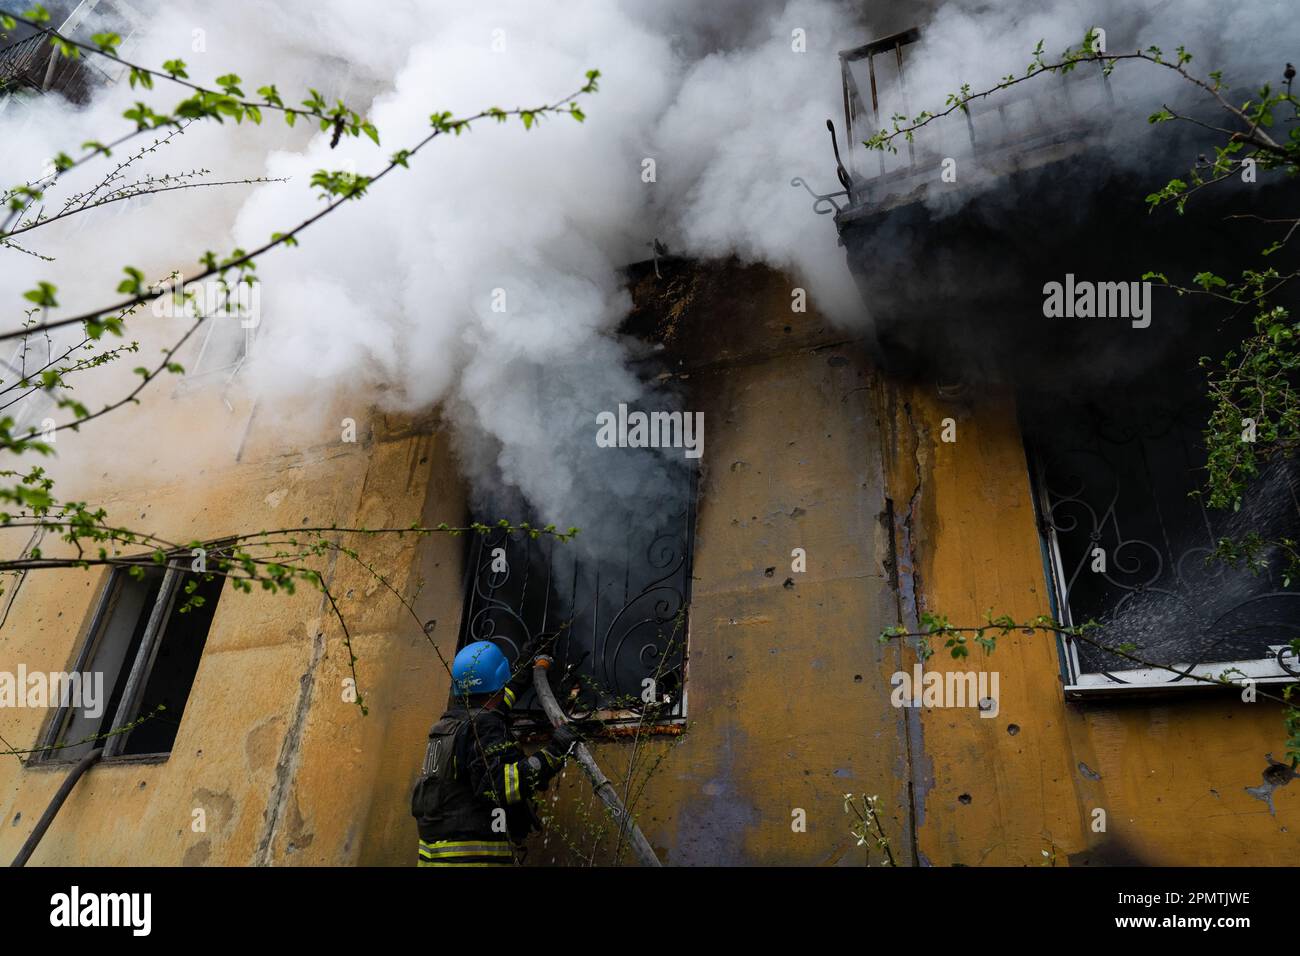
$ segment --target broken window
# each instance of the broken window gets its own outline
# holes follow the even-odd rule
[[[104,758],[168,754],[172,750],[225,580],[221,575],[191,570],[189,551],[162,564],[114,568],[101,595],[86,642],[79,655],[69,686],[79,687],[79,693],[61,695],[60,707],[42,743],[44,760],[77,760],[95,747],[104,747]],[[207,550],[210,561],[216,549]]]
[[[1293,462],[1278,461],[1260,478],[1238,512],[1208,509],[1194,493],[1204,482],[1206,403],[1191,389],[1179,389],[1173,379],[1161,378],[1162,392],[1109,401],[1106,406],[1040,406],[1034,423],[1027,427],[1045,555],[1057,618],[1070,625],[1095,620],[1104,627],[1093,635],[1108,647],[1123,647],[1153,668],[1075,639],[1061,643],[1067,694],[1208,685],[1189,678],[1193,675],[1283,683],[1300,675],[1288,642],[1300,635],[1300,595],[1285,579],[1285,563],[1279,554],[1262,554],[1265,567],[1232,566],[1213,557],[1219,539],[1258,531],[1266,538],[1295,537],[1300,528],[1300,480]]]
[[[695,470],[679,466],[668,471],[670,485],[656,500],[631,504],[618,547],[602,547],[602,557],[593,560],[579,544],[502,530],[470,538],[466,586],[458,648],[479,640],[493,640],[517,669],[522,648],[543,636],[557,635],[549,651],[557,663],[550,676],[564,707],[571,712],[598,712],[609,722],[681,718],[685,713],[685,655],[693,544]],[[540,708],[531,689],[513,708],[540,717]],[[494,520],[490,511],[477,519],[489,525]]]

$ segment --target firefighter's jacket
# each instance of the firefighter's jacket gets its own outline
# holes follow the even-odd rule
[[[515,698],[515,691],[507,686],[503,699],[495,707],[467,706],[458,701],[442,717],[430,733],[430,755],[426,758],[425,773],[413,794],[412,811],[419,823],[419,866],[451,866],[511,864],[520,856],[520,842],[538,823],[530,799],[559,768],[561,761],[544,748],[531,759],[525,755],[511,731],[509,709]],[[444,769],[429,765],[439,738],[451,749],[439,762]]]

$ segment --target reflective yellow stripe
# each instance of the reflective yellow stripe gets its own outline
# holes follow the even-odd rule
[[[492,866],[509,865],[514,862],[514,854],[508,841],[461,840],[455,841],[427,841],[420,839],[417,866]]]
[[[510,845],[502,840],[493,842],[467,843],[459,843],[452,847],[420,847],[422,855],[431,857],[448,856],[510,856]]]
[[[425,841],[421,839],[419,843],[421,852],[430,853],[442,853],[446,851],[454,851],[464,853],[470,849],[491,853],[502,852],[509,855],[509,843],[505,840],[495,841],[473,840],[451,841]]]
[[[511,860],[505,860],[498,862],[446,862],[422,861],[416,864],[420,867],[496,867],[510,864]]]
[[[519,770],[518,763],[504,764],[505,798],[507,804],[518,802],[521,798],[519,783]]]
[[[421,858],[428,860],[443,860],[464,857],[495,857],[510,858],[512,854],[509,847],[504,845],[499,847],[489,845],[469,848],[454,849],[430,853],[426,851],[420,854]]]
[[[504,700],[507,707],[512,706],[515,701],[516,697],[515,693],[507,686],[504,691]]]

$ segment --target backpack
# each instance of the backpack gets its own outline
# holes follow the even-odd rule
[[[445,713],[431,729],[421,775],[412,792],[411,813],[417,820],[423,838],[464,838],[492,833],[493,808],[472,795],[469,782],[465,777],[467,769],[456,760],[457,751],[462,749],[461,731],[480,715],[492,712],[479,709],[468,711],[457,709]],[[542,828],[535,808],[530,800],[505,808],[507,832],[512,841],[519,842],[531,832]]]
[[[469,714],[454,716],[445,714],[431,729],[428,735],[429,741],[420,777],[412,793],[411,814],[418,819],[431,817],[435,815],[443,801],[444,794],[455,786],[459,769],[456,765],[455,759],[457,738],[460,731],[469,721]]]

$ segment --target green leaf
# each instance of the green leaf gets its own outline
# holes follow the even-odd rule
[[[134,66],[130,68],[129,81],[129,87],[134,88],[138,82],[143,89],[153,89],[153,80],[151,75],[146,71]]]
[[[142,295],[144,291],[144,275],[140,270],[130,266],[126,266],[123,271],[127,274],[128,278],[121,281],[117,288],[118,293],[136,296]]]
[[[231,96],[242,97],[243,94],[239,87],[241,80],[239,76],[233,73],[217,77],[216,84],[227,94]]]
[[[43,308],[54,308],[58,306],[55,296],[57,287],[47,282],[39,281],[36,289],[29,290],[24,293],[23,297]]]
[[[121,44],[122,39],[118,34],[110,32],[92,34],[91,41],[101,52],[111,56],[116,56],[116,48]]]

